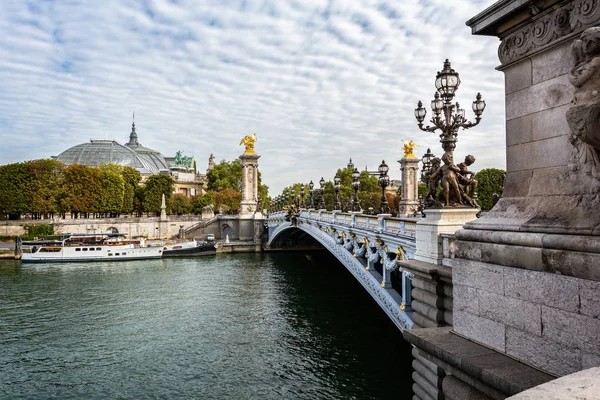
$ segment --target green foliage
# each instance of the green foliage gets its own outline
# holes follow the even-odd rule
[[[427,184],[420,182],[419,181],[418,188],[418,193],[419,197],[424,198],[427,196],[428,190]]]
[[[219,191],[228,189],[232,190],[241,191],[241,185],[242,173],[241,160],[237,159],[231,162],[223,160],[212,169],[207,172],[207,182],[208,180],[207,189],[210,191]]]
[[[54,229],[52,225],[46,224],[37,224],[35,225],[26,225],[25,227],[27,234],[23,235],[23,239],[32,240],[36,237],[54,235]]]
[[[123,203],[121,211],[123,213],[130,213],[134,211],[134,202],[136,189],[138,188],[141,181],[141,175],[137,169],[130,167],[126,166],[122,168],[121,176],[122,175],[124,182]]]
[[[100,185],[100,178],[101,172],[99,169],[83,165],[75,164],[67,166],[64,170],[64,177],[62,190],[59,203],[59,209],[64,212],[71,212],[75,214],[83,213],[98,212],[100,208],[100,200],[99,195],[103,190]]]
[[[29,171],[29,166],[25,163],[15,163],[6,165],[0,166],[0,207],[5,213],[14,214],[21,214],[30,211],[31,195],[31,189],[33,185],[33,178]]]
[[[474,177],[478,182],[478,188],[477,188],[479,203],[482,210],[490,210],[492,207],[492,197],[494,193],[501,194],[502,189],[506,172],[502,169],[488,168],[478,172]]]
[[[184,195],[180,193],[172,194],[171,203],[171,213],[178,215],[183,215],[191,213],[192,209],[192,203],[190,199]]]
[[[378,185],[378,177],[370,176],[367,171],[361,171],[359,178],[360,186],[357,194],[362,208],[367,212],[369,207],[373,207],[375,212],[379,209],[381,189]],[[352,178],[353,168],[337,169],[337,173],[341,180],[340,185],[339,197],[342,210],[345,211],[351,210],[354,196],[354,190],[352,187]],[[326,208],[330,210],[334,208],[336,197],[333,180],[325,182],[323,196]],[[310,204],[310,195],[308,191],[308,183],[304,184],[306,193],[305,198],[305,202],[308,207],[319,208],[319,201],[321,197],[320,186],[316,181],[313,194],[313,205]],[[283,189],[282,194],[290,193],[293,202],[300,193],[300,183],[296,183]]]
[[[58,201],[61,191],[62,182],[63,178],[64,164],[55,160],[41,159],[26,162],[28,173],[31,178],[29,189],[30,203],[27,211],[35,214],[46,215],[52,214],[58,211]]]
[[[142,203],[143,211],[158,214],[161,212],[162,194],[164,194],[166,203],[167,211],[170,210],[170,201],[173,190],[174,184],[172,177],[168,175],[159,174],[150,176],[145,183],[145,189]]]
[[[212,199],[214,199],[215,211],[222,207],[224,214],[237,214],[240,206],[242,196],[240,192],[229,189],[224,190],[207,192]]]
[[[206,193],[204,195],[200,196],[196,196],[193,200],[193,213],[196,214],[201,214],[204,207],[209,206],[207,205],[213,204],[214,206],[214,200],[210,194]]]

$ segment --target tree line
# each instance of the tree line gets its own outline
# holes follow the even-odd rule
[[[212,204],[216,211],[221,208],[224,213],[236,214],[241,201],[241,179],[242,175],[241,162],[237,160],[230,162],[223,160],[207,173],[206,193],[189,199],[182,194],[173,194],[174,180],[170,175],[163,174],[153,175],[143,181],[139,171],[131,167],[108,164],[93,167],[78,164],[66,165],[58,161],[49,159],[42,159],[10,164],[0,166],[0,212],[18,218],[23,215],[30,215],[33,219],[52,218],[57,215],[64,217],[68,214],[73,218],[104,217],[117,217],[123,214],[159,214],[161,210],[162,194],[165,194],[166,205],[168,214],[201,214],[203,207]],[[259,195],[264,203],[268,197],[268,186],[261,184],[261,177],[259,172]]]

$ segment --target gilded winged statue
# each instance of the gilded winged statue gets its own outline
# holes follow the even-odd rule
[[[256,133],[254,133],[250,135],[247,135],[241,140],[240,145],[244,144],[245,148],[245,153],[243,154],[256,154],[255,150],[254,149],[254,145],[257,139]]]
[[[411,139],[408,143],[404,140],[401,141],[404,143],[403,147],[404,153],[404,157],[407,158],[416,158],[416,157],[413,152],[414,148],[414,147],[418,147],[418,144],[414,143]]]

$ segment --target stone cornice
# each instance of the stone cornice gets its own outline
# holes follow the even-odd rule
[[[571,38],[579,34],[590,27],[600,24],[600,0],[575,0],[557,8],[553,8],[532,17],[528,24],[521,26],[503,38],[498,51],[498,55],[502,65],[501,69],[507,66]]]

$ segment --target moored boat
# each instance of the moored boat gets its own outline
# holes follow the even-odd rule
[[[192,240],[185,242],[169,244],[163,246],[163,257],[188,257],[195,256],[212,255],[216,254],[217,243],[213,241],[205,242]]]
[[[21,244],[22,254],[21,261],[25,263],[38,262],[66,262],[89,261],[110,261],[162,258],[163,247],[152,247],[146,246],[144,239],[125,239],[123,234],[106,233],[108,234],[67,234],[45,237],[41,240],[25,241]]]

